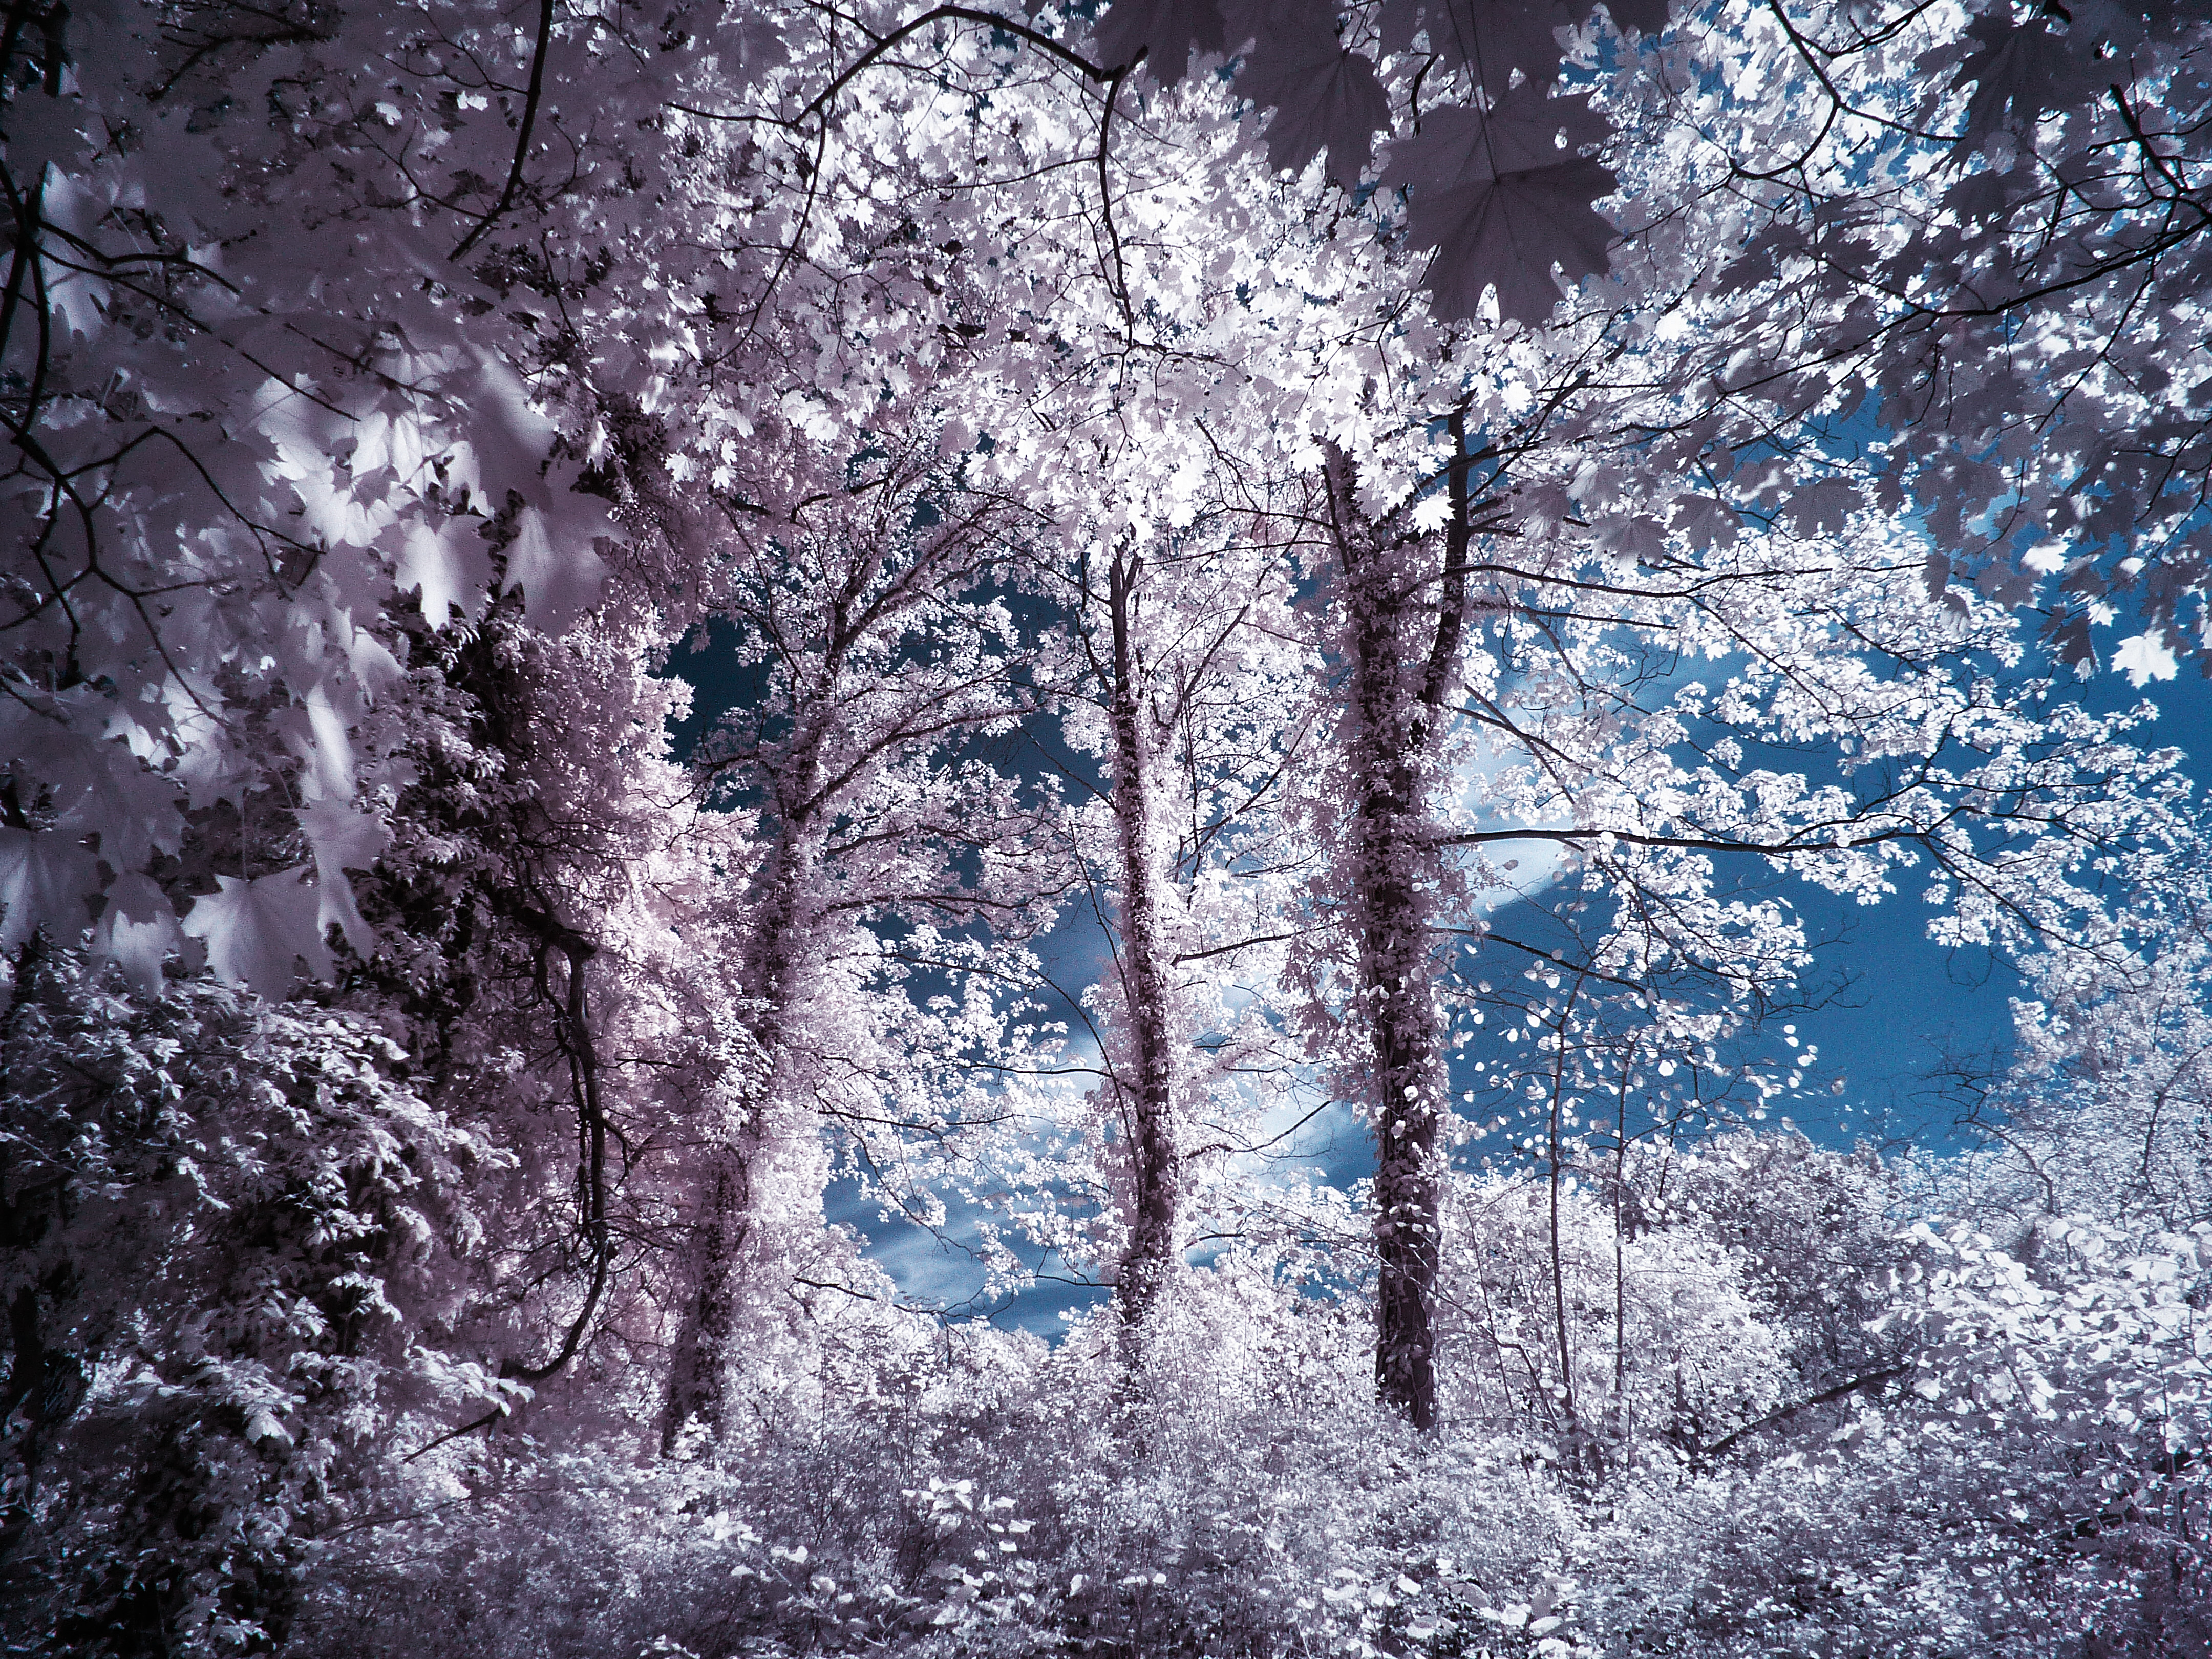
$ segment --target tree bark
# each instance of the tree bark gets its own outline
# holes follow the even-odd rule
[[[749,1164],[738,1146],[718,1146],[712,1156],[690,1250],[690,1288],[677,1338],[661,1425],[662,1455],[673,1453],[688,1426],[696,1423],[710,1441],[719,1438],[727,1418],[727,1385],[739,1287],[736,1262],[749,1231],[751,1200]]]
[[[1113,796],[1121,880],[1120,973],[1134,1054],[1117,1079],[1132,1167],[1130,1229],[1121,1266],[1116,1307],[1126,1327],[1135,1328],[1151,1309],[1176,1266],[1178,1174],[1173,1106],[1173,1068],[1168,988],[1159,937],[1159,888],[1154,840],[1152,768],[1143,724],[1141,672],[1133,636],[1135,586],[1140,566],[1135,553],[1115,556],[1109,574],[1113,656],[1109,710],[1116,756]]]
[[[1453,507],[1440,597],[1432,605],[1405,553],[1417,544],[1388,538],[1358,508],[1351,462],[1333,449],[1324,469],[1329,519],[1349,617],[1346,752],[1354,799],[1350,871],[1362,1018],[1370,1048],[1368,1088],[1376,1143],[1375,1233],[1378,1266],[1376,1370],[1379,1395],[1424,1431],[1436,1421],[1433,1309],[1440,1236],[1437,1138],[1447,1090],[1440,1018],[1431,994],[1431,935],[1437,859],[1428,829],[1429,758],[1440,729],[1442,702],[1455,673],[1465,610],[1468,509],[1462,425],[1453,417],[1455,460],[1448,474]],[[1423,651],[1419,634],[1432,617],[1435,628]]]
[[[757,1011],[745,1024],[761,1071],[741,1091],[741,1112],[732,1136],[711,1148],[686,1257],[686,1286],[661,1424],[662,1454],[672,1453],[689,1424],[696,1422],[714,1441],[726,1426],[744,1276],[744,1253],[753,1232],[754,1173],[767,1150],[771,1109],[783,1066],[789,1004],[803,975],[798,958],[805,947],[818,840],[813,827],[823,769],[819,734],[802,746],[780,781],[775,842],[765,884],[767,892],[742,958],[743,985],[757,998]]]

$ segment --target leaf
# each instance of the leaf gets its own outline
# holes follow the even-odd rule
[[[1779,219],[1759,232],[1745,246],[1741,253],[1722,270],[1717,283],[1717,290],[1728,294],[1739,294],[1778,277],[1783,259],[1806,252],[1811,245],[1800,226]]]
[[[480,507],[488,511],[497,509],[507,489],[524,489],[541,478],[558,430],[534,405],[526,386],[509,364],[489,352],[478,350],[477,371],[465,381],[467,442],[455,446],[448,464],[449,480],[466,485]]]
[[[1601,0],[1616,29],[1624,32],[1633,29],[1647,36],[1655,34],[1663,28],[1668,20],[1670,9],[1668,0]]]
[[[1693,494],[1679,496],[1674,503],[1673,523],[1699,549],[1733,546],[1741,533],[1741,521],[1736,513],[1722,501],[1711,496]]]
[[[301,786],[311,799],[350,799],[356,790],[351,736],[343,720],[331,701],[326,684],[310,684],[301,700],[301,712],[305,716],[308,732],[293,736],[292,743],[307,765]]]
[[[1564,268],[1569,283],[1606,267],[1614,230],[1589,204],[1614,189],[1614,174],[1575,150],[1603,139],[1613,130],[1605,118],[1589,109],[1587,94],[1553,98],[1534,85],[1522,85],[1483,110],[1466,106],[1439,107],[1424,119],[1419,134],[1393,147],[1384,180],[1407,189],[1409,240],[1437,249],[1430,279],[1439,312],[1459,317],[1476,314],[1486,287],[1497,285],[1500,315],[1534,323],[1547,319],[1559,296],[1550,275],[1554,264]]]
[[[447,626],[455,606],[471,619],[482,611],[492,583],[490,555],[469,520],[449,520],[438,529],[421,521],[408,528],[398,556],[397,586],[402,593],[419,589],[421,612],[434,626]]]
[[[406,679],[406,670],[385,644],[366,628],[354,628],[346,647],[347,657],[356,684],[369,704]]]
[[[317,874],[319,936],[332,924],[338,925],[353,949],[365,959],[374,953],[378,937],[359,913],[347,870],[370,870],[392,838],[380,819],[336,799],[325,799],[297,809],[295,815],[312,850]]]
[[[12,951],[41,925],[53,929],[59,944],[74,946],[87,922],[85,896],[99,885],[93,859],[80,841],[55,833],[0,827],[0,951]]]
[[[2035,192],[2040,185],[2033,167],[2022,167],[2004,172],[1978,171],[1965,174],[1943,195],[1944,205],[1968,222],[1998,219]],[[1942,273],[1946,280],[1957,280],[1956,264]]]
[[[1585,148],[1602,142],[1614,129],[1605,117],[1591,110],[1587,93],[1550,98],[1539,88],[1524,84],[1497,100],[1488,111],[1462,105],[1439,106],[1425,116],[1416,135],[1392,145],[1382,177],[1385,184],[1413,189],[1448,188],[1575,158]]]
[[[1843,530],[1850,514],[1860,505],[1857,490],[1848,479],[1828,477],[1791,494],[1786,510],[1792,527],[1801,537]]]
[[[2173,650],[2166,643],[2163,629],[2154,629],[2120,642],[2112,655],[2112,670],[2127,673],[2132,685],[2139,690],[2153,680],[2171,680],[2176,678],[2179,665]]]
[[[1255,44],[1237,79],[1237,89],[1259,106],[1274,109],[1267,133],[1268,159],[1274,166],[1299,168],[1326,149],[1332,176],[1346,185],[1357,181],[1371,152],[1374,133],[1390,125],[1389,103],[1370,59],[1343,49],[1337,40],[1334,10],[1322,0],[1291,0],[1253,9],[1250,21]]]
[[[507,549],[507,565],[504,592],[524,592],[526,614],[531,624],[550,635],[563,634],[580,614],[597,603],[608,570],[589,543],[577,537],[566,548],[556,548],[543,513],[534,507],[526,507],[518,513],[514,538]]]
[[[1559,266],[1569,284],[1606,269],[1614,230],[1589,204],[1614,189],[1615,175],[1594,160],[1577,159],[1448,189],[1432,189],[1408,204],[1411,240],[1437,250],[1428,276],[1438,313],[1450,317],[1476,316],[1486,289],[1495,284],[1499,316],[1537,325],[1547,320],[1561,295],[1553,269]]]
[[[1947,593],[1953,573],[1952,562],[1948,556],[1940,550],[1931,550],[1923,563],[1923,579],[1924,589],[1931,600],[1942,600]]]
[[[1468,65],[1480,85],[1501,91],[1510,85],[1515,70],[1540,88],[1557,78],[1562,55],[1557,32],[1577,22],[1592,9],[1586,3],[1569,4],[1561,0],[1463,0],[1463,4],[1430,4],[1427,22],[1431,48],[1450,64]]]
[[[218,875],[219,892],[199,896],[181,926],[184,933],[204,941],[210,966],[218,976],[271,1000],[281,1000],[296,975],[296,962],[304,959],[312,975],[328,975],[333,963],[320,927],[320,895],[306,880],[309,866],[304,866],[249,881]]]
[[[161,988],[161,966],[167,954],[177,947],[180,936],[174,910],[167,896],[151,879],[143,874],[131,873],[120,877],[108,888],[106,907],[95,931],[94,944],[96,953],[114,962],[137,988],[151,995]]]
[[[2114,58],[2125,58],[2131,49],[2144,40],[2148,32],[2142,8],[2123,0],[2069,0],[2065,9],[2069,21],[2065,42],[2071,52],[2086,60],[2095,60],[2101,49],[2108,49]]]
[[[1411,51],[1415,37],[1425,22],[1425,9],[1423,0],[1382,0],[1376,16],[1381,50],[1386,58]]]
[[[717,69],[736,86],[755,85],[764,73],[789,61],[789,48],[775,19],[750,7],[724,8],[720,21],[704,26],[715,31],[710,38],[715,52]],[[689,90],[676,73],[669,73],[665,82],[668,87]]]
[[[1193,54],[1222,54],[1227,52],[1226,25],[1217,0],[1114,0],[1096,29],[1095,47],[1103,63],[1112,69],[1135,63],[1141,52],[1151,76],[1164,88],[1172,86],[1183,78]]]
[[[2084,77],[2081,64],[2039,20],[2015,26],[2000,11],[1979,17],[1967,30],[1968,40],[1979,46],[1960,64],[1956,82],[1973,82],[1976,88],[1968,102],[1966,130],[1959,143],[1971,153],[1999,131],[2026,132],[2046,110],[2063,107],[2079,100],[2094,84]]]
[[[89,339],[105,328],[104,309],[111,297],[108,285],[83,271],[70,269],[73,260],[51,264],[46,278],[46,298],[64,342],[73,331]],[[59,172],[46,179],[40,206],[47,222],[81,241],[91,241],[112,204],[80,178]],[[65,247],[61,258],[70,259]]]
[[[258,1407],[249,1414],[245,1427],[245,1438],[251,1443],[257,1443],[265,1439],[276,1439],[288,1445],[293,1443],[293,1437],[274,1413],[265,1407]]]
[[[1600,550],[1610,557],[1636,562],[1655,562],[1663,556],[1665,550],[1665,530],[1656,519],[1644,514],[1613,514],[1601,520],[1595,528],[1595,542]]]

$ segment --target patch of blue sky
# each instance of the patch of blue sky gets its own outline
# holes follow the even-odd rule
[[[1801,1079],[1757,1121],[1796,1127],[1825,1144],[1944,1148],[1955,1145],[1960,1109],[1980,1081],[2000,1073],[2012,1048],[2011,1000],[2022,988],[2011,966],[1985,951],[1945,949],[1928,937],[1932,911],[1909,872],[1881,903],[1869,907],[1776,872],[1749,855],[1726,874],[1724,895],[1782,896],[1802,921],[1815,958],[1810,993],[1774,1015],[1760,1038],[1769,1071]],[[984,1228],[993,1213],[948,1194],[945,1219],[934,1228],[881,1212],[881,1205],[844,1182],[826,1195],[830,1218],[854,1227],[909,1304],[950,1319],[983,1318],[1054,1339],[1066,1328],[1063,1315],[1097,1305],[1111,1294],[1100,1264],[1074,1264],[1006,1236],[1031,1281],[1016,1295],[994,1291]],[[1315,1179],[1348,1191],[1373,1172],[1372,1148],[1352,1109],[1311,1072],[1281,1078],[1231,1173],[1258,1208]],[[1077,906],[1039,945],[1048,1018],[1066,1020],[1066,1086],[1078,1092],[1100,1083],[1103,1061],[1080,1004],[1082,988],[1110,970],[1110,945],[1097,915]],[[2212,683],[2197,676],[2148,678],[2148,690],[2131,684],[2128,662],[2081,682],[2047,664],[2059,694],[2105,714],[2151,701],[2161,716],[2147,739],[2183,748],[2195,778],[2212,754]],[[1563,883],[1572,854],[1558,842],[1533,841],[1486,849],[1511,884],[1478,896],[1477,924],[1547,950],[1565,946],[1542,932],[1563,907],[1587,897]],[[671,731],[678,754],[688,752],[725,712],[759,696],[757,678],[733,662],[710,631],[703,651],[675,665],[697,688],[690,718]],[[1497,1018],[1448,1050],[1449,1085],[1461,1110],[1482,1119],[1512,1115],[1493,1081],[1526,1045],[1502,1041]],[[1521,977],[1539,960],[1492,942],[1486,954],[1462,952],[1469,984],[1492,983],[1493,1002],[1546,988]],[[1455,780],[1469,829],[1516,829],[1487,805],[1485,786],[1508,757],[1479,754]],[[1683,663],[1645,692],[1665,697],[1691,681],[1726,679],[1727,663]],[[1194,1238],[1188,1259],[1201,1265],[1232,1242],[1227,1237]],[[1775,757],[1816,772],[1820,757],[1795,749]],[[1827,441],[1848,446],[1870,435],[1856,420]],[[1064,773],[1073,756],[1038,759],[1037,765]],[[1510,1143],[1511,1123],[1492,1148]]]

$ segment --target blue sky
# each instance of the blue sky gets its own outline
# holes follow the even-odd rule
[[[1951,1065],[1995,1072],[2010,1045],[2010,1000],[2021,986],[2009,969],[1984,952],[1945,951],[1926,938],[1929,908],[1909,882],[1882,904],[1865,908],[1793,882],[1784,888],[1817,945],[1816,978],[1833,988],[1820,1006],[1788,1017],[1801,1043],[1818,1049],[1803,1091],[1775,1109],[1769,1127],[1786,1119],[1820,1141],[1844,1146],[1867,1137],[1892,1148],[1908,1143],[1941,1148],[1954,1143],[1958,1106],[1941,1082]],[[1012,1305],[981,1299],[982,1268],[961,1247],[973,1228],[956,1212],[945,1237],[878,1217],[876,1208],[848,1186],[830,1194],[830,1218],[856,1226],[908,1297],[1052,1335],[1063,1327],[1062,1312],[1097,1304],[1104,1292],[1048,1276]],[[2184,749],[2192,777],[2212,763],[2212,685],[2185,666],[2182,677],[2138,690],[2110,669],[2070,690],[2094,710],[2116,711],[2148,698],[2161,711],[2149,743]],[[720,665],[713,651],[679,654],[670,668],[696,685],[695,715],[672,732],[680,752],[699,740],[718,712],[757,692]],[[1358,1178],[1370,1164],[1364,1144],[1346,1113],[1337,1108],[1314,1125],[1315,1155],[1340,1182]],[[1102,966],[1095,922],[1073,914],[1048,949],[1056,978],[1079,985]],[[1502,932],[1514,931],[1516,907],[1505,907],[1492,918]],[[1060,1263],[1046,1263],[1048,1273],[1066,1273]],[[1474,1079],[1455,1075],[1455,1088]]]

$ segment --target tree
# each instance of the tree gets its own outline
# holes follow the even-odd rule
[[[1283,860],[1297,858],[1273,821],[1310,722],[1295,709],[1303,690],[1289,580],[1274,546],[1218,507],[1182,514],[1140,544],[1137,528],[1082,550],[1066,590],[1079,651],[1089,671],[1088,696],[1069,699],[1060,731],[1079,751],[1103,752],[1105,776],[1093,794],[1099,824],[1074,813],[1071,824],[1097,921],[1109,931],[1114,974],[1091,997],[1091,1021],[1111,1097],[1127,1219],[1115,1285],[1133,1354],[1155,1303],[1180,1286],[1193,1232],[1223,1223],[1238,1158],[1248,1155],[1286,1059],[1277,1008],[1265,993],[1282,959]]]
[[[933,450],[885,433],[881,450],[785,520],[737,511],[716,543],[713,615],[734,634],[729,657],[759,683],[703,745],[697,764],[710,790],[752,820],[748,849],[717,872],[735,950],[716,969],[732,975],[756,1069],[709,1127],[690,1177],[700,1189],[662,1437],[668,1448],[693,1420],[711,1435],[720,1428],[735,1367],[747,1268],[764,1221],[819,1229],[823,1125],[842,1130],[871,1187],[911,1214],[927,1219],[962,1134],[1021,1116],[975,1077],[999,1078],[1018,1057],[975,1018],[994,1018],[989,982],[1022,977],[1021,941],[1065,880],[1037,842],[1048,814],[971,753],[975,742],[1014,728],[1052,689],[1053,668],[1028,649],[1000,591],[1018,517],[988,490],[957,489]],[[903,985],[941,981],[982,1005],[932,1019],[904,1003]]]
[[[7,1099],[6,1239],[8,1506],[0,1527],[10,1640],[50,1651],[272,1650],[296,1610],[304,1531],[380,1458],[361,1425],[513,1402],[527,1391],[424,1335],[482,1255],[485,1178],[514,1165],[512,1152],[431,1103],[404,1051],[360,1015],[299,1006],[283,1008],[205,981],[146,999],[105,984],[79,957],[33,939],[20,948],[0,1041]]]
[[[1705,160],[1697,164],[1729,230],[1668,382],[1685,400],[1651,458],[1663,465],[1752,451],[1804,425],[1860,422],[1872,442],[1831,489],[1925,512],[1935,540],[1926,573],[1934,592],[1971,575],[1978,592],[2043,610],[2046,637],[2063,660],[2087,671],[2099,657],[2092,630],[2130,615],[2143,629],[2108,654],[2136,681],[2170,672],[2203,556],[2197,506],[2204,459],[2187,323],[2203,282],[2203,20],[2167,4],[2016,9],[2006,3],[1928,11],[1904,7],[1832,19],[1778,6],[1681,30],[1677,61],[1718,70],[1679,95],[1644,82],[1644,107]],[[1630,226],[1665,245],[1677,234],[1662,216]]]
[[[1342,927],[1358,958],[1354,1006],[1364,1040],[1349,1061],[1358,1078],[1346,1085],[1366,1109],[1378,1151],[1374,1195],[1377,1285],[1376,1371],[1380,1392],[1422,1430],[1435,1423],[1435,1337],[1432,1313],[1440,1249],[1439,1135],[1449,1096],[1441,1019],[1431,994],[1436,919],[1444,901],[1439,853],[1429,828],[1439,791],[1445,708],[1462,647],[1473,503],[1462,416],[1447,422],[1453,446],[1444,466],[1449,512],[1440,571],[1430,544],[1362,512],[1352,464],[1339,452],[1323,467],[1319,508],[1333,567],[1334,602],[1343,612],[1334,645],[1345,685],[1337,755]]]

